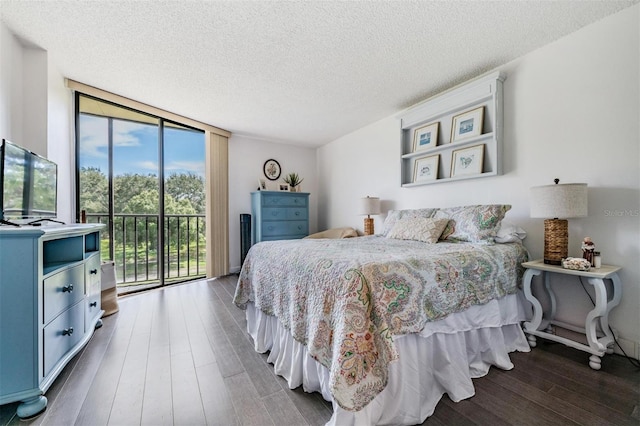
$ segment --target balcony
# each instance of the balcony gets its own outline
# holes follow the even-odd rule
[[[162,285],[161,273],[164,277],[164,284],[168,284],[206,277],[205,215],[194,214],[164,214],[164,232],[161,236],[158,232],[160,221],[160,214],[114,214],[113,224],[109,224],[109,215],[100,213],[87,213],[87,223],[103,223],[107,225],[106,231],[101,234],[101,246],[102,260],[115,260],[116,282],[119,294],[150,288]],[[165,254],[161,264],[158,259],[158,244],[164,244]]]

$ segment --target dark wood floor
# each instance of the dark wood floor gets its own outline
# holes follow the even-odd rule
[[[284,380],[276,376],[264,356],[256,353],[245,330],[244,312],[232,305],[231,301],[237,275],[215,280],[195,282],[120,298],[120,312],[104,319],[104,325],[65,369],[48,392],[49,406],[42,415],[29,421],[21,421],[14,416],[17,403],[0,406],[0,424],[21,425],[302,425],[322,425],[331,417],[331,406],[317,394],[306,394],[301,389],[289,390]],[[522,425],[531,424],[640,425],[640,372],[620,356],[612,355],[604,357],[601,371],[597,372],[588,368],[588,354],[556,344],[541,344],[531,352],[511,354],[516,368],[508,372],[493,368],[486,377],[475,380],[476,396],[455,404],[445,396],[425,425]]]

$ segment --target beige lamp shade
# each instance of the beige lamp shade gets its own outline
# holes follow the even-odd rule
[[[558,184],[559,180],[555,179],[556,184],[536,187],[531,188],[531,200],[530,215],[534,218],[545,218],[544,225],[544,264],[560,265],[563,259],[568,257],[568,222],[565,218],[587,217],[587,183]]]
[[[569,184],[559,184],[540,186],[531,188],[531,201],[530,214],[532,218],[557,218],[561,219],[581,217],[586,217],[588,200],[586,183],[571,183]]]
[[[371,197],[367,196],[367,197],[360,199],[360,210],[359,214],[364,215],[376,215],[381,213],[380,206],[380,199],[376,197]]]
[[[380,214],[380,199],[376,197],[371,197],[367,196],[367,197],[360,199],[360,209],[359,214],[368,216],[364,220],[364,235],[374,235],[374,220],[369,216]]]

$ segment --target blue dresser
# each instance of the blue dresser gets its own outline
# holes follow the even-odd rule
[[[19,227],[0,226],[0,405],[16,401],[23,401],[17,408],[17,415],[22,418],[33,416],[44,410],[48,401],[44,395],[67,364],[91,338],[95,328],[102,324],[101,289],[100,232],[106,225],[77,224],[61,226]]]
[[[303,238],[309,234],[309,193],[304,193],[269,191],[251,192],[252,200],[252,229],[253,243],[264,241]]]

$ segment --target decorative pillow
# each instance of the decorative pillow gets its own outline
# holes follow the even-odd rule
[[[505,220],[503,220],[497,232],[495,239],[495,243],[502,243],[521,242],[525,238],[527,234],[525,230],[520,227]]]
[[[428,243],[437,243],[440,236],[448,223],[448,219],[443,219],[423,218],[419,217],[413,218],[403,218],[397,221],[386,237],[390,238],[421,241]]]
[[[396,223],[399,220],[403,218],[431,218],[438,209],[432,208],[425,208],[421,209],[416,209],[394,210],[389,211],[385,220],[383,224],[383,229],[380,235],[388,236],[388,234]]]
[[[434,218],[446,218],[450,220],[440,239],[451,241],[480,242],[489,242],[493,243],[502,220],[507,212],[511,209],[511,205],[476,205],[439,209],[434,216]]]

